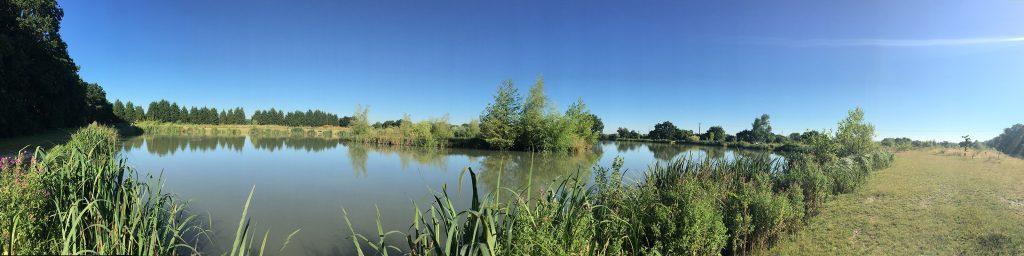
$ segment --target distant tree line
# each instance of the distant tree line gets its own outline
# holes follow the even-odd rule
[[[1017,157],[1024,157],[1024,124],[1017,124],[1003,130],[1004,132],[986,143],[988,146],[992,147],[1005,154]]]
[[[897,151],[902,151],[917,148],[938,147],[936,146],[948,147],[952,147],[957,145],[953,143],[946,141],[942,142],[938,142],[934,140],[927,141],[913,140],[909,138],[903,137],[898,138],[885,138],[880,141],[880,145],[891,148]]]
[[[246,114],[241,107],[218,111],[216,108],[202,107],[193,107],[180,106],[176,103],[163,100],[151,102],[146,110],[130,101],[125,104],[117,99],[113,105],[113,114],[119,119],[126,122],[154,121],[196,124],[247,124]]]
[[[758,143],[776,143],[799,142],[804,141],[818,132],[816,131],[808,131],[803,134],[797,133],[793,133],[788,136],[773,133],[768,114],[764,114],[754,119],[750,129],[743,130],[733,135],[728,133],[720,126],[711,126],[703,133],[698,134],[693,131],[678,128],[671,121],[665,121],[654,125],[654,128],[645,134],[627,128],[621,127],[617,129],[615,134],[608,135],[606,138],[611,139],[639,139],[694,142],[702,141],[707,142],[733,142]]]
[[[104,122],[112,122],[116,121],[104,91],[98,84],[83,82],[78,73],[78,68],[67,52],[67,46],[59,33],[63,12],[55,1],[0,1],[0,111],[0,137],[23,135],[54,128],[79,126],[93,121]]]
[[[335,114],[329,113],[319,110],[296,111],[285,113],[283,111],[272,108],[264,111],[258,110],[252,115],[252,124],[271,125],[300,126],[317,126],[340,125],[342,120]]]

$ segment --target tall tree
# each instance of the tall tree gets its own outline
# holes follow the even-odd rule
[[[98,85],[84,82],[79,78],[78,69],[67,51],[67,46],[60,36],[60,22],[63,16],[63,11],[54,0],[10,0],[0,2],[0,110],[0,137],[33,133],[46,129],[81,125],[91,121],[109,121],[113,120],[112,106],[105,100],[105,94]]]
[[[544,80],[540,76],[529,90],[529,94],[524,102],[520,116],[518,144],[520,148],[534,151],[538,151],[542,149],[544,145],[545,127],[545,111],[549,106],[548,100],[544,92]]]
[[[113,112],[114,116],[123,121],[127,121],[129,119],[127,116],[127,112],[124,104],[118,98],[113,105]]]
[[[772,132],[772,127],[771,127],[768,114],[763,114],[754,120],[751,131],[753,137],[751,142],[769,142],[773,139],[774,135]]]
[[[501,149],[509,149],[515,141],[517,135],[516,126],[519,119],[521,104],[521,99],[516,88],[510,80],[505,80],[498,88],[494,98],[494,102],[490,103],[480,117],[480,135],[482,139],[494,148]]]

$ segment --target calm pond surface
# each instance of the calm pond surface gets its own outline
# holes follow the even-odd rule
[[[460,173],[467,167],[477,172],[482,192],[489,192],[501,187],[522,188],[526,186],[532,165],[534,191],[539,191],[542,185],[579,171],[582,179],[592,181],[592,167],[596,165],[610,167],[616,155],[624,158],[627,179],[639,179],[649,165],[685,156],[697,158],[711,157],[731,159],[737,155],[764,153],[756,151],[679,145],[626,142],[602,142],[595,146],[593,152],[581,154],[538,154],[465,149],[398,148],[313,138],[182,137],[172,136],[139,136],[125,140],[124,152],[129,164],[142,173],[163,174],[164,190],[190,201],[193,212],[204,216],[212,225],[215,244],[207,245],[204,251],[219,254],[230,246],[246,199],[255,184],[255,194],[249,210],[258,237],[271,228],[267,250],[275,255],[288,234],[297,229],[302,229],[289,244],[284,254],[323,255],[352,254],[352,242],[341,211],[344,206],[357,232],[376,239],[376,207],[379,208],[385,230],[408,231],[416,202],[422,208],[429,206],[434,194],[447,184],[449,194],[461,195],[460,203],[467,206],[471,189],[468,172],[463,177],[463,190],[459,192]],[[404,244],[404,236],[392,236],[391,242],[398,245]]]

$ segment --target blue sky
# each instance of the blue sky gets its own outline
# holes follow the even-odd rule
[[[722,125],[730,134],[748,128],[755,117],[767,112],[777,133],[801,132],[807,129],[834,128],[852,107],[864,107],[868,120],[876,125],[877,138],[903,136],[919,139],[958,140],[960,135],[989,139],[1014,123],[1024,122],[1024,43],[1024,1],[497,1],[59,1],[65,12],[61,33],[85,80],[103,85],[110,98],[145,103],[163,98],[188,105],[205,105],[220,108],[242,106],[249,111],[272,107],[288,110],[316,108],[348,116],[357,104],[369,105],[372,120],[397,119],[407,112],[417,119],[448,114],[457,124],[478,116],[502,80],[512,79],[523,93],[538,75],[545,77],[548,95],[561,109],[581,97],[604,121],[608,133],[620,126],[647,132],[658,122],[668,120],[685,129]]]

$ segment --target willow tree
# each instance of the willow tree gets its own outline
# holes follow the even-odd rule
[[[489,144],[492,148],[501,149],[509,149],[514,143],[517,136],[516,125],[519,118],[519,113],[521,106],[520,98],[518,91],[510,80],[506,80],[497,88],[497,92],[494,97],[494,102],[488,105],[480,118],[480,138]]]
[[[519,136],[517,142],[520,148],[534,151],[543,150],[545,142],[545,129],[550,127],[545,123],[552,119],[545,116],[545,110],[549,108],[549,104],[546,96],[544,93],[544,81],[542,77],[536,80],[534,84],[530,89],[522,109],[520,121],[518,125],[519,129]]]
[[[352,135],[357,137],[367,135],[370,129],[370,126],[368,120],[368,107],[364,107],[360,105],[357,105],[355,112],[354,111],[350,125],[352,131]]]
[[[768,114],[762,114],[760,117],[755,119],[752,125],[752,131],[753,142],[769,142],[773,136],[772,129],[770,123]]]

